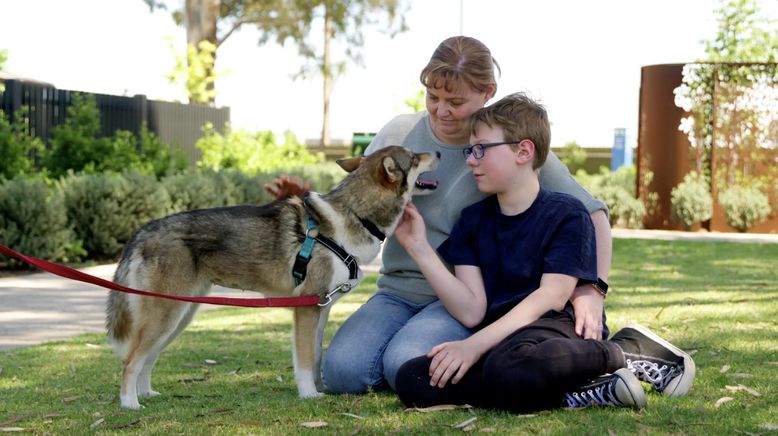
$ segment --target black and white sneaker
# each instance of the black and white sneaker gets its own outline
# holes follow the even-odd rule
[[[645,394],[639,381],[633,373],[627,368],[621,368],[614,373],[601,376],[589,384],[573,392],[565,393],[564,402],[568,408],[583,408],[594,406],[631,407],[638,409],[644,408],[646,404]]]
[[[627,367],[640,380],[651,384],[656,391],[669,396],[678,397],[686,395],[691,388],[695,375],[695,364],[690,355],[657,335],[645,327],[637,324],[630,324],[614,334],[610,341],[619,345],[624,352]]]

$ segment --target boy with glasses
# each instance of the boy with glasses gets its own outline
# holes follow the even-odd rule
[[[522,412],[560,407],[586,407],[594,404],[643,408],[646,401],[640,381],[650,382],[656,390],[670,396],[684,396],[690,389],[696,370],[691,356],[641,326],[627,326],[608,341],[585,340],[576,335],[570,297],[578,283],[590,283],[604,293],[608,288],[597,276],[594,229],[589,214],[580,201],[568,195],[540,189],[537,171],[550,153],[550,128],[545,108],[519,92],[474,113],[471,118],[471,145],[463,151],[480,191],[492,195],[464,209],[448,239],[437,249],[441,257],[454,267],[453,275],[428,243],[423,219],[411,203],[394,235],[417,264],[449,313],[465,326],[476,331],[467,339],[439,344],[428,353],[404,364],[397,373],[396,391],[407,406],[425,407],[440,404],[467,404]]]

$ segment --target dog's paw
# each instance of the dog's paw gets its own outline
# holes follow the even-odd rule
[[[152,390],[149,391],[145,392],[139,392],[138,396],[141,398],[150,398],[162,395],[159,392]]]
[[[138,410],[144,408],[137,400],[122,399],[121,402],[121,408],[126,409]]]
[[[325,394],[321,392],[316,391],[314,392],[304,392],[306,393],[300,392],[298,396],[302,399],[309,399],[318,398],[324,396]]]

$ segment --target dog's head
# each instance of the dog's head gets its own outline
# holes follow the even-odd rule
[[[397,193],[405,193],[413,195],[430,193],[437,188],[437,180],[420,178],[419,176],[425,172],[434,170],[438,165],[440,153],[414,153],[402,146],[387,146],[368,156],[339,159],[337,163],[347,172],[352,173],[358,170],[370,174],[380,185]]]

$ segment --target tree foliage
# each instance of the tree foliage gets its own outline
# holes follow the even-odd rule
[[[187,79],[187,83],[204,83],[207,92],[194,94],[189,91],[200,87],[187,88],[191,102],[205,100],[211,104],[215,100],[213,67],[216,61],[216,51],[235,31],[247,25],[256,27],[260,35],[258,43],[262,45],[272,40],[282,45],[292,42],[305,61],[294,77],[308,78],[314,73],[321,74],[324,80],[323,88],[324,99],[322,135],[322,143],[328,143],[329,101],[334,78],[344,71],[348,62],[363,65],[362,48],[364,44],[363,30],[368,26],[379,26],[392,36],[407,29],[403,15],[408,7],[403,0],[314,0],[310,1],[290,0],[185,0],[183,6],[172,11],[172,16],[177,24],[186,26],[188,51],[195,50],[197,55],[187,55],[187,60],[200,59],[203,51],[210,50],[211,63],[198,72],[189,67],[188,74],[199,74],[198,79]],[[331,57],[330,48],[331,41],[343,45],[342,56]],[[152,10],[159,8],[167,9],[166,3],[159,0],[144,0]],[[313,30],[322,22],[322,32],[318,33]],[[209,45],[202,45],[201,41],[208,41]]]

